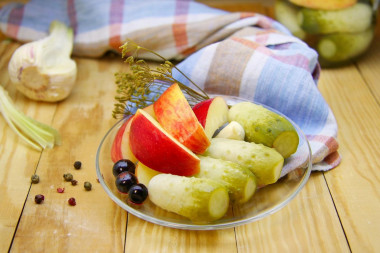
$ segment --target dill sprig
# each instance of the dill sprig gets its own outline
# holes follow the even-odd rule
[[[116,73],[115,76],[117,88],[117,94],[115,97],[116,101],[113,113],[113,117],[116,118],[128,116],[135,113],[138,108],[143,108],[155,102],[158,98],[168,87],[177,82],[191,106],[201,101],[209,98],[207,94],[181,71],[178,68],[165,58],[152,50],[142,47],[131,41],[127,41],[124,45],[121,46],[122,52],[122,58],[127,57],[125,62],[129,64],[130,69],[130,73],[120,72]],[[141,50],[152,54],[162,61],[157,67],[151,68],[145,61],[138,58],[138,54]],[[173,67],[188,80],[198,90],[195,90],[179,81],[172,76],[172,73]]]

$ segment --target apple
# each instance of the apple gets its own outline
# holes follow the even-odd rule
[[[131,117],[125,121],[119,129],[114,139],[111,150],[111,158],[114,163],[122,159],[128,159],[135,163],[137,160],[133,154],[130,150],[129,145],[129,132],[130,124],[133,118],[133,116]]]
[[[136,158],[145,165],[152,169],[163,173],[167,173],[184,176],[191,176],[199,172],[200,166],[200,160],[193,152],[178,141],[165,130],[163,128],[153,117],[143,110],[138,109],[131,123],[129,135],[129,145]]]
[[[209,138],[207,137],[202,125],[199,122],[191,107],[186,99],[179,86],[175,83],[168,88],[157,100],[153,105],[153,107],[157,120],[164,129],[177,140],[196,154],[202,154],[210,144]]]
[[[198,120],[205,130],[206,136],[211,139],[216,130],[224,124],[227,123],[228,117],[228,107],[223,97],[216,97],[201,102],[197,104],[192,108]]]
[[[149,183],[152,178],[157,175],[161,173],[148,167],[142,163],[140,162],[138,162],[135,169],[135,174],[138,179],[138,182],[145,185],[146,186],[148,186]]]
[[[133,119],[133,115],[125,121],[119,129],[114,139],[111,150],[111,158],[114,163],[122,159],[129,159],[134,163],[138,162],[136,158],[133,154],[130,149],[129,142],[129,138],[130,126]],[[153,117],[154,117],[153,105],[152,105],[145,107],[143,110]]]

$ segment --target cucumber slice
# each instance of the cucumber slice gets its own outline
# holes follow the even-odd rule
[[[287,27],[292,34],[297,37],[301,39],[305,39],[307,34],[303,31],[298,23],[297,19],[297,15],[300,8],[297,7],[283,0],[277,0],[275,3],[274,7],[275,15],[276,19],[286,27]]]
[[[321,63],[325,66],[333,65],[334,63],[338,63],[347,61],[359,56],[366,51],[366,50],[370,45],[374,35],[374,30],[370,28],[364,32],[358,33],[346,33],[327,35],[321,38],[317,45],[317,51],[319,52],[320,58]]]
[[[245,140],[249,142],[261,143],[269,147],[274,147],[285,159],[296,151],[299,143],[299,137],[293,125],[285,118],[259,105],[249,102],[242,102],[232,106],[229,111],[228,117],[230,121],[234,120],[241,124],[245,131]]]
[[[257,185],[261,186],[274,183],[278,180],[284,163],[284,158],[275,149],[259,144],[237,140],[218,138],[211,139],[211,144],[203,156],[207,156],[224,160],[236,163],[243,167],[250,169],[257,178]]]
[[[308,33],[313,34],[319,34],[342,33],[350,32],[351,33],[362,32],[366,30],[371,26],[372,22],[372,9],[370,5],[363,3],[358,3],[354,5],[345,9],[329,11],[325,10],[308,9],[306,8],[302,9],[298,14],[297,18],[300,25],[303,30]]]
[[[215,180],[224,185],[228,189],[230,196],[231,202],[241,204],[246,202],[254,195],[256,188],[256,179],[253,173],[249,169],[242,167],[235,163],[209,157],[199,156],[200,160],[200,173],[194,176],[201,178],[207,178]]]
[[[180,176],[169,174],[158,174],[151,179],[148,186],[149,197],[152,202],[163,209],[186,217],[195,222],[209,222],[219,219],[224,216],[228,209],[229,203],[229,195],[226,187],[216,181],[210,179]]]

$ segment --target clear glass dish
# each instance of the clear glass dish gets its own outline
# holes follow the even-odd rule
[[[310,175],[312,166],[311,161],[311,152],[309,144],[305,136],[296,124],[291,121],[297,130],[299,135],[300,140],[297,152],[285,160],[282,177],[274,184],[258,189],[250,201],[242,205],[230,205],[229,209],[226,215],[219,220],[205,224],[197,224],[182,216],[163,210],[155,205],[148,199],[141,205],[135,205],[128,203],[126,195],[118,192],[115,185],[115,178],[112,173],[113,162],[111,159],[111,147],[116,133],[123,123],[123,119],[114,125],[105,135],[100,144],[96,156],[96,171],[100,183],[108,195],[115,203],[128,212],[144,220],[160,225],[175,228],[193,230],[212,230],[233,227],[255,221],[271,215],[285,206],[299,193],[306,183]],[[229,105],[246,100],[237,97],[227,96],[223,96]],[[285,116],[273,109],[265,106],[267,108],[285,117]]]

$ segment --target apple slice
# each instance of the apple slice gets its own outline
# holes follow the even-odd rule
[[[165,130],[177,140],[196,154],[202,154],[210,144],[209,138],[207,137],[203,128],[199,122],[192,109],[181,90],[179,86],[175,83],[168,88],[157,100],[153,105],[154,110],[157,120]]]
[[[133,116],[131,117],[125,121],[119,129],[114,139],[111,150],[111,158],[114,163],[122,159],[128,159],[135,163],[137,160],[133,154],[130,150],[129,145],[129,132],[131,121],[132,123]]]
[[[157,175],[161,173],[157,171],[152,169],[151,169],[142,163],[140,162],[138,162],[135,169],[135,174],[138,179],[139,183],[143,184],[147,187],[149,183],[152,178]]]
[[[127,124],[130,119],[130,117],[128,120],[124,122],[120,128],[118,130],[113,141],[111,149],[111,159],[114,163],[122,159],[121,146],[122,137],[124,133]]]
[[[133,119],[133,115],[128,119],[127,119],[119,129],[116,135],[112,145],[111,152],[111,158],[114,163],[121,159],[129,159],[134,163],[138,162],[136,158],[133,154],[130,149],[129,142],[129,138],[130,126]],[[153,117],[155,117],[154,114],[153,105],[152,105],[145,107],[143,110]]]
[[[193,107],[193,110],[200,123],[204,128],[206,134],[209,139],[211,139],[215,131],[220,127],[227,122],[228,118],[228,107],[223,97],[216,97],[201,102],[197,104]]]
[[[136,158],[145,165],[154,170],[165,173],[186,176],[191,176],[199,172],[200,166],[200,160],[194,153],[178,141],[166,131],[162,127],[153,117],[146,112],[140,109],[139,108],[134,117],[130,127],[129,140],[129,145]]]

